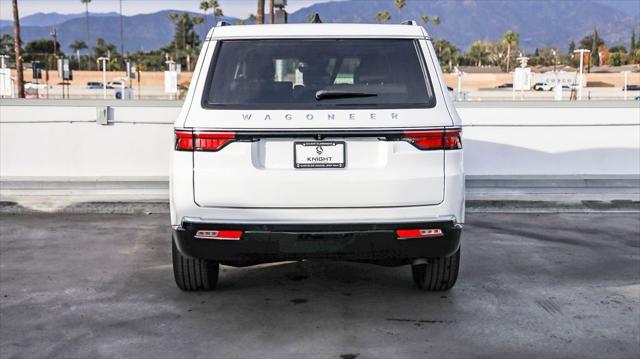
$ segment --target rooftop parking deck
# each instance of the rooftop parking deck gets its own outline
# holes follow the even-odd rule
[[[204,293],[183,293],[174,286],[171,266],[169,221],[167,215],[1,215],[0,220],[0,357],[124,357],[147,358],[207,357],[316,358],[357,358],[474,357],[512,357],[637,358],[640,352],[640,237],[640,218],[639,214],[495,214],[469,213],[463,240],[461,276],[454,290],[446,293],[426,293],[413,288],[409,267],[390,268],[343,262],[295,262],[244,268],[223,267],[218,292]]]

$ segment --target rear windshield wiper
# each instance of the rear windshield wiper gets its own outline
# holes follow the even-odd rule
[[[373,97],[379,95],[376,93],[372,93],[351,91],[337,90],[320,90],[316,92],[315,96],[318,101],[326,99],[350,98],[361,97]]]

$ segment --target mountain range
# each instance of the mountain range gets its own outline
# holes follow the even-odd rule
[[[577,41],[597,28],[600,35],[609,45],[623,44],[628,47],[632,29],[640,36],[640,1],[622,1],[588,0],[577,1],[555,0],[408,0],[405,8],[397,9],[391,0],[348,0],[336,2],[317,3],[289,14],[289,21],[293,23],[307,22],[307,15],[319,13],[324,22],[357,23],[375,23],[375,13],[388,10],[391,16],[390,24],[409,19],[420,19],[422,15],[440,16],[441,25],[426,24],[427,30],[433,38],[445,38],[464,50],[476,39],[496,41],[509,29],[520,33],[521,47],[528,50],[554,45],[565,49],[571,40]],[[170,13],[184,11],[164,10],[155,13],[123,16],[125,35],[125,51],[152,50],[167,45],[171,40],[175,29],[169,18]],[[59,41],[63,50],[71,52],[68,46],[76,40],[87,41],[85,14],[38,13],[21,18],[23,42],[50,37],[51,27],[56,26]],[[92,44],[98,36],[120,47],[120,21],[118,13],[90,13],[90,35]],[[209,14],[206,25],[201,25],[196,28],[202,39],[214,21]],[[12,33],[11,21],[0,20],[0,33]],[[239,19],[231,17],[217,18],[234,24]]]

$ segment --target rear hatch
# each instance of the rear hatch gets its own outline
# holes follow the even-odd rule
[[[415,39],[282,39],[278,40],[238,40],[216,41],[213,52],[203,61],[210,64],[202,90],[202,98],[195,98],[187,120],[177,135],[193,154],[194,202],[203,207],[306,208],[378,207],[433,205],[442,202],[444,195],[444,166],[445,144],[460,138],[457,131],[444,131],[452,123],[449,114],[434,88],[440,89],[439,83],[432,84],[429,75],[437,82],[436,69],[422,55],[428,48]]]

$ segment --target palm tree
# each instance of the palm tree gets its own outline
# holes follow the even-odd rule
[[[191,20],[194,26],[195,25],[196,26],[201,24],[204,23],[206,18],[205,17],[195,16],[191,19]],[[191,34],[191,43],[194,44],[195,44],[195,38],[197,35],[196,31],[192,31]],[[189,62],[187,65],[187,71],[191,72],[191,67]]]
[[[260,24],[264,24],[264,12],[265,0],[257,0],[257,23]]]
[[[21,44],[20,30],[19,13],[18,9],[17,0],[12,0],[14,40],[15,55],[16,59],[17,82],[18,98],[24,98],[24,78],[22,61]]]
[[[210,1],[204,0],[200,2],[199,9],[203,11],[203,15],[206,20],[207,11],[210,9],[210,3],[208,2]]]
[[[442,67],[448,67],[448,72],[452,71],[454,63],[458,58],[459,53],[459,49],[454,46],[453,44],[448,41],[443,39],[439,39],[434,42],[434,46],[436,53],[437,57],[440,62]]]
[[[87,44],[83,41],[79,41],[75,40],[70,46],[69,44],[69,48],[70,48],[76,52],[76,56],[78,64],[80,63],[80,51],[88,48]]]
[[[425,24],[425,26],[429,24],[430,21],[432,24],[437,26],[440,25],[441,21],[440,17],[438,16],[436,16],[430,17],[426,15],[422,15],[421,18],[421,19]]]
[[[89,16],[89,3],[92,1],[90,0],[80,0],[81,3],[85,5],[86,25],[87,38],[87,42],[85,43],[89,44],[91,43],[90,39],[90,35]]]
[[[507,47],[507,74],[510,70],[510,66],[511,52],[512,47],[518,47],[519,41],[519,34],[510,30],[503,35],[502,41]]]
[[[468,54],[472,59],[476,60],[476,66],[482,66],[482,61],[485,60],[488,54],[487,49],[487,44],[481,40],[477,40],[469,47]]]
[[[391,18],[391,16],[389,12],[387,11],[383,11],[385,12],[379,12],[375,15],[375,19],[379,22],[388,22]]]
[[[206,14],[209,9],[212,9],[213,23],[215,26],[216,22],[216,18],[222,16],[223,16],[223,12],[218,2],[218,0],[204,0],[200,2],[200,9],[203,10],[205,20],[206,18]]]

